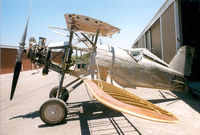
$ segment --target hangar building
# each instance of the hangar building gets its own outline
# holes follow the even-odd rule
[[[15,65],[16,60],[17,52],[18,47],[16,46],[0,45],[0,74],[13,73]],[[22,60],[23,65],[22,63],[22,71],[24,71],[34,69],[34,68],[30,61],[26,56],[24,52]]]
[[[166,0],[165,2],[157,12],[135,41],[132,47],[135,48],[146,48],[153,53],[166,62],[169,63],[172,59],[180,47],[186,45],[191,46],[195,48],[195,56],[193,60],[192,70],[191,79],[200,81],[200,50],[200,31],[199,33],[200,27],[200,0]]]

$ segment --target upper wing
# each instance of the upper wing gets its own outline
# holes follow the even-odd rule
[[[118,111],[126,113],[132,115],[142,118],[154,121],[169,123],[173,123],[177,122],[177,118],[172,114],[165,110],[141,98],[140,98],[133,94],[127,91],[113,85],[107,83],[103,81],[95,80],[84,79],[84,81],[89,90],[90,90],[92,94],[98,101],[107,106]]]
[[[99,33],[99,35],[104,36],[111,36],[115,33],[119,31],[120,29],[111,25],[96,19],[89,17],[81,15],[73,14],[65,14],[65,19],[69,30],[77,31],[79,32],[86,33],[92,35],[96,35],[98,29]],[[70,27],[73,25],[75,27]]]

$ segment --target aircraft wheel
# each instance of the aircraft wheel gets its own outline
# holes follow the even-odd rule
[[[67,89],[63,88],[62,88],[60,92],[59,98],[60,97],[64,102],[68,102],[67,101],[69,97],[69,93]],[[52,88],[49,94],[49,98],[55,98],[57,94],[58,86],[57,86],[53,88]]]
[[[39,114],[41,119],[44,123],[52,125],[61,123],[61,122],[66,119],[65,118],[67,115],[67,108],[65,103],[60,99],[56,99],[54,98],[50,99],[41,105],[43,106],[40,107]]]

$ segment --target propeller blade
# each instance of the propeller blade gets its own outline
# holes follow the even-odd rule
[[[23,44],[21,45],[25,45],[25,43],[27,32],[29,19],[30,14],[29,14],[27,19],[25,29],[21,40],[20,45]]]
[[[27,33],[28,26],[29,20],[30,15],[32,6],[32,1],[31,1],[28,13],[28,18],[27,16],[26,24],[22,38],[20,44],[22,46],[26,45],[25,44]],[[19,49],[20,49],[20,48],[19,47]]]
[[[15,66],[13,77],[11,90],[10,99],[11,100],[12,100],[14,95],[15,91],[19,76],[21,70],[22,60],[21,60],[24,49],[26,39],[28,26],[29,18],[32,5],[32,0],[31,2],[28,15],[26,22],[26,24],[22,38],[19,46],[18,53]]]
[[[14,95],[15,90],[18,80],[21,69],[22,62],[17,61],[15,66],[13,78],[12,83],[11,93],[10,96],[10,100],[12,100]]]

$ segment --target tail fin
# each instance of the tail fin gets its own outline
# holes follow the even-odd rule
[[[180,48],[174,57],[169,64],[170,67],[175,70],[184,74],[184,76],[189,76],[191,72],[192,65],[194,54],[195,49],[192,47],[188,46],[184,46]]]

